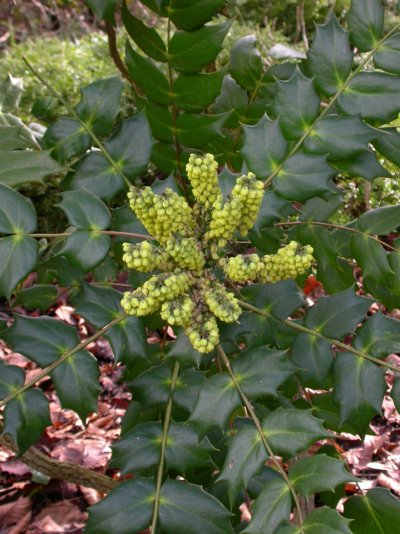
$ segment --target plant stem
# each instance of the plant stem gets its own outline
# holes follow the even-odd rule
[[[130,84],[136,95],[140,96],[140,93],[135,83],[131,78],[129,72],[120,56],[117,45],[116,33],[114,28],[110,21],[105,21],[105,28],[107,35],[108,40],[108,44],[110,55],[115,65],[122,75]]]
[[[93,231],[97,233],[109,235],[117,237],[125,237],[136,238],[146,240],[155,240],[156,238],[152,236],[138,233],[118,231],[108,230],[87,230],[89,231]],[[28,236],[36,238],[48,238],[67,237],[71,236],[74,232],[64,232],[62,233],[35,233],[27,234]]]
[[[300,503],[297,495],[285,471],[276,458],[275,455],[266,438],[261,423],[256,414],[251,403],[241,388],[236,376],[231,367],[229,360],[224,351],[221,345],[218,345],[217,350],[224,363],[231,378],[250,416],[254,423],[262,441],[263,445],[275,466],[288,486],[293,497],[297,511],[298,521],[302,533],[303,531],[303,518]]]
[[[156,531],[160,500],[161,489],[164,471],[165,455],[166,445],[167,447],[168,433],[171,419],[172,407],[172,397],[179,373],[180,365],[176,359],[174,366],[171,379],[170,392],[164,419],[163,430],[160,453],[160,458],[158,468],[156,484],[156,491],[154,499],[154,503],[151,527],[151,533],[156,534]]]
[[[56,98],[63,104],[68,111],[79,123],[86,131],[92,139],[94,143],[100,150],[111,166],[118,175],[122,177],[128,189],[131,187],[131,183],[127,176],[123,172],[117,162],[113,158],[104,145],[98,137],[86,122],[82,120],[75,110],[53,86],[41,76],[38,72],[28,61],[24,56],[23,60],[32,73],[51,93]]]
[[[361,351],[336,339],[324,335],[316,330],[307,327],[286,319],[280,321],[267,311],[258,308],[239,299],[239,305],[243,308],[263,316],[270,318],[279,323],[281,322],[293,329],[303,333],[307,333],[308,335],[322,339],[344,350],[374,363],[395,372],[400,372],[400,368],[397,367]]]
[[[127,315],[123,314],[118,317],[100,329],[100,330],[90,337],[82,341],[72,349],[70,349],[63,354],[56,360],[44,369],[30,381],[19,388],[16,389],[6,397],[0,401],[0,408],[35,385],[38,382],[50,374],[55,369],[69,358],[103,335],[115,325],[125,319]]]
[[[400,28],[400,24],[397,24],[391,31],[387,33],[365,57],[354,71],[353,70],[336,94],[335,94],[327,105],[313,122],[307,129],[301,137],[279,165],[275,169],[271,174],[264,182],[264,188],[268,188],[271,184],[274,178],[278,175],[286,161],[295,154],[302,145],[305,140],[311,133],[319,120],[323,118],[333,106],[341,95],[347,88],[356,75],[360,73],[364,67],[386,40]]]

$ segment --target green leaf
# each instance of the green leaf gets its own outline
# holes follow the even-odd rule
[[[158,61],[164,62],[167,61],[166,52],[166,47],[164,42],[158,33],[155,28],[150,28],[142,21],[132,15],[127,6],[125,0],[122,4],[122,18],[125,28],[130,36],[143,52],[147,55]]]
[[[353,331],[359,322],[366,314],[371,304],[371,300],[367,298],[356,295],[353,288],[348,289],[329,297],[321,297],[307,312],[305,323],[307,327],[314,329],[326,336],[337,339],[340,339]]]
[[[158,104],[167,105],[170,103],[171,98],[168,80],[158,67],[149,59],[135,52],[127,40],[126,47],[126,54],[125,59],[130,77],[143,92],[150,101]]]
[[[175,105],[180,109],[191,112],[199,112],[211,105],[220,93],[225,70],[221,69],[213,73],[180,74],[174,83],[174,97]]]
[[[170,42],[169,51],[169,57],[170,65],[178,71],[193,72],[197,72],[214,60],[219,52],[222,50],[224,39],[232,24],[229,20],[222,24],[207,26],[191,32],[179,31],[174,34]]]
[[[5,408],[4,415],[4,426],[3,433],[10,435],[18,448],[18,455],[21,455],[32,445],[39,439],[46,427],[51,425],[48,400],[42,391],[38,389],[31,389],[22,393],[8,403]]]
[[[342,111],[349,115],[359,115],[363,118],[370,120],[389,122],[397,117],[400,110],[400,105],[397,99],[400,89],[400,79],[398,76],[379,72],[363,72],[356,75],[339,97],[337,102]]]
[[[175,359],[179,361],[181,365],[185,366],[194,366],[199,367],[200,363],[202,359],[202,354],[194,349],[183,329],[180,329],[177,333],[177,337],[175,341],[168,346],[168,351],[166,355],[166,359]]]
[[[98,330],[115,319],[118,315],[122,313],[122,308],[120,302],[122,298],[122,294],[118,291],[111,288],[106,288],[96,287],[89,284],[83,284],[82,289],[72,300],[77,313],[83,317]],[[138,359],[147,359],[146,346],[146,334],[144,324],[139,318],[133,317],[127,317],[112,327],[104,336],[109,340],[113,351],[116,364],[121,361],[127,364],[128,367],[136,363]]]
[[[171,0],[168,7],[168,16],[177,28],[185,30],[190,32],[198,28],[210,20],[219,8],[223,7],[225,3],[225,0]]]
[[[367,149],[355,154],[350,158],[334,162],[334,165],[338,170],[351,176],[360,177],[360,176],[367,180],[371,181],[378,177],[391,177],[391,174],[378,162],[376,155],[373,151]]]
[[[265,436],[275,454],[280,454],[286,457],[292,457],[304,450],[317,440],[332,436],[324,430],[320,420],[312,416],[311,411],[300,410],[288,408],[280,408],[267,415],[262,424]]]
[[[236,375],[243,392],[253,400],[270,395],[276,395],[277,388],[295,372],[295,368],[288,360],[286,351],[277,351],[264,346],[249,350],[244,350],[237,359],[231,363],[233,371]]]
[[[56,300],[58,292],[56,286],[52,285],[45,285],[39,284],[22,290],[17,292],[15,302],[14,300],[13,306],[22,306],[28,309],[38,309],[45,312]]]
[[[253,505],[253,512],[250,523],[242,533],[249,534],[257,534],[271,532],[275,532],[277,528],[286,520],[288,520],[291,509],[291,500],[289,488],[285,481],[280,478],[274,478],[268,482],[260,495],[258,496]]]
[[[4,125],[0,124],[0,145],[3,150],[12,150],[19,149],[36,148],[36,146],[33,142],[30,135],[27,126],[26,128],[22,122],[21,125]]]
[[[351,253],[358,265],[362,268],[363,276],[368,278],[372,278],[375,281],[385,284],[390,277],[394,273],[389,264],[388,258],[388,254],[384,249],[381,244],[374,240],[369,238],[367,234],[361,235],[356,234],[351,237]]]
[[[400,74],[400,33],[396,33],[387,39],[385,41],[373,56],[374,62],[375,67],[394,74]]]
[[[109,235],[104,235],[97,231],[77,230],[70,235],[65,241],[63,246],[59,253],[61,255],[65,256],[72,264],[82,268],[86,273],[99,264],[107,255],[111,247],[111,239]]]
[[[289,527],[289,526],[278,529],[275,534],[352,534],[353,530],[348,527],[349,521],[342,517],[338,511],[327,507],[321,507],[314,510],[308,515],[303,524],[303,528],[302,532],[299,528]]]
[[[283,218],[285,218],[295,213],[295,211],[290,202],[276,194],[274,191],[266,191],[264,194],[258,216],[252,230],[259,234],[262,229],[271,227],[275,222]]]
[[[231,515],[217,499],[204,491],[199,486],[185,482],[167,479],[162,486],[160,500],[159,520],[161,529],[167,534],[186,534],[189,532],[192,534],[233,534],[233,530],[229,520]]]
[[[344,507],[345,516],[353,520],[351,524],[351,531],[355,534],[396,534],[400,527],[400,501],[390,493],[387,489],[379,488],[373,488],[364,495],[360,496],[354,496],[347,500]]]
[[[52,157],[62,164],[72,157],[83,154],[91,147],[91,138],[84,128],[76,120],[68,118],[61,118],[48,127],[42,139],[44,148],[52,149]]]
[[[256,174],[259,179],[267,178],[277,167],[283,161],[288,149],[288,145],[282,134],[278,119],[273,121],[265,114],[255,126],[243,126],[244,138],[241,152],[249,169]]]
[[[85,0],[85,2],[93,11],[98,18],[110,21],[110,22],[114,23],[114,13],[116,5],[118,0]]]
[[[341,424],[340,419],[340,408],[335,401],[333,393],[324,393],[320,395],[316,395],[313,400],[313,410],[316,416],[324,421],[324,426],[337,432],[347,432],[353,434],[357,434],[357,430],[348,423]]]
[[[333,237],[330,233],[327,228],[310,223],[299,226],[296,236],[299,241],[304,244],[308,244],[312,246],[314,250],[313,255],[324,268],[328,265],[338,265],[336,260],[339,253]]]
[[[291,348],[291,360],[298,368],[298,375],[303,386],[319,389],[321,389],[326,385],[326,381],[329,375],[333,360],[331,344],[315,336],[308,334],[299,334],[296,338]]]
[[[287,139],[297,139],[303,135],[305,131],[309,128],[319,114],[320,104],[320,100],[315,90],[312,80],[304,76],[297,67],[292,76],[287,80],[276,80],[276,93],[271,106],[271,110],[275,117],[279,117],[279,120],[283,133]]]
[[[151,129],[152,135],[158,140],[172,144],[174,141],[174,128],[172,115],[168,107],[154,104],[150,102],[147,102],[145,107],[146,111],[146,115]]]
[[[383,32],[384,20],[384,8],[380,0],[352,0],[350,9],[348,13],[347,20],[350,31],[350,39],[353,45],[357,47],[362,52],[367,52],[376,46]]]
[[[260,53],[257,48],[257,39],[255,35],[247,35],[236,42],[231,51],[230,67],[229,69],[232,76],[240,85],[246,89],[252,90],[256,89],[263,74],[263,65]]]
[[[384,315],[380,310],[366,320],[361,327],[357,330],[357,334],[354,338],[354,346],[361,351],[379,358],[384,358],[390,354],[400,352],[400,321]]]
[[[225,374],[217,374],[206,380],[200,391],[198,399],[193,411],[188,421],[191,422],[199,428],[201,432],[205,432],[209,429],[215,427],[223,428],[234,409],[241,405],[240,397],[231,378]]]
[[[179,116],[176,122],[176,127],[180,143],[186,146],[194,148],[201,148],[206,145],[210,141],[221,134],[221,129],[225,120],[227,117],[225,114],[219,115],[192,114],[187,112],[183,112]]]
[[[38,254],[38,242],[31,237],[20,235],[4,237],[0,239],[0,295],[9,298],[12,292],[15,288],[36,266]]]
[[[373,144],[377,151],[390,161],[400,167],[400,134],[396,128],[388,128],[386,129],[380,129],[379,135],[376,135],[374,141],[373,139]]]
[[[386,206],[370,210],[362,214],[357,220],[355,224],[356,228],[368,234],[375,235],[386,235],[397,228],[399,226],[400,206],[396,205],[397,206]]]
[[[317,274],[317,278],[323,285],[327,292],[333,294],[344,290],[354,285],[355,280],[352,266],[345,260],[337,257],[337,261],[333,264],[327,264],[325,268],[320,264],[318,265]]]
[[[296,491],[304,496],[309,496],[315,493],[323,491],[333,491],[339,485],[351,481],[357,481],[358,479],[345,469],[345,463],[341,461],[322,454],[317,454],[313,456],[304,458],[298,461],[290,468],[288,476]]]
[[[287,159],[278,174],[274,179],[273,183],[277,193],[286,199],[301,202],[305,201],[316,196],[320,196],[325,197],[337,191],[330,178],[336,173],[328,164],[325,157],[310,155],[299,152]]]
[[[293,280],[282,281],[276,284],[255,284],[244,287],[242,293],[246,301],[259,308],[268,312],[277,319],[285,319],[293,312],[300,307],[304,305],[304,298],[303,294]]]
[[[85,529],[86,534],[136,534],[148,527],[151,521],[155,489],[153,479],[135,478],[136,479],[121,483],[113,489],[107,497],[89,508],[89,519]]]
[[[41,151],[21,150],[6,151],[0,150],[0,183],[13,187],[32,182],[43,183],[43,178],[52,174],[58,174],[64,170],[50,155],[50,151]]]
[[[110,466],[120,468],[123,474],[130,473],[142,473],[157,466],[159,461],[162,435],[163,431],[161,423],[150,422],[137,425],[112,446],[113,454]],[[193,469],[210,466],[209,456],[213,448],[206,438],[200,441],[197,432],[188,425],[171,422],[168,433],[167,443],[165,451],[165,459],[167,468],[183,474]]]
[[[24,385],[25,379],[25,374],[23,370],[19,367],[14,365],[7,365],[0,359],[0,398],[1,400],[6,397],[17,389]]]
[[[332,96],[341,88],[351,71],[353,62],[353,55],[349,41],[349,34],[341,26],[338,22],[336,17],[332,11],[323,25],[317,25],[315,37],[309,50],[307,55],[311,71],[315,76],[315,85],[319,91],[328,96]]]
[[[35,209],[31,200],[27,198],[5,185],[0,183],[0,233],[13,234],[35,232],[37,225],[37,219]]]
[[[111,222],[111,216],[109,211],[104,203],[91,193],[84,191],[70,191],[62,193],[62,202],[57,205],[61,208],[67,217],[70,224],[80,229],[97,230],[104,230],[108,228]]]
[[[255,427],[248,425],[244,425],[235,436],[230,439],[228,443],[228,451],[226,455],[224,465],[218,480],[226,481],[228,486],[228,493],[231,506],[233,506],[242,488],[246,488],[251,478],[261,469],[268,457],[258,432]]]
[[[381,413],[383,399],[387,388],[384,376],[384,370],[375,364],[363,358],[350,353],[337,353],[334,363],[334,368],[335,385],[334,389],[335,399],[340,406],[341,424],[348,422],[354,427],[361,436],[365,435],[373,416]]]
[[[230,128],[234,128],[238,126],[240,122],[244,121],[247,110],[248,102],[247,91],[241,87],[228,75],[224,77],[224,78],[220,94],[217,98],[213,106],[213,111],[218,114],[219,113],[230,112],[231,114],[230,118],[226,120],[225,125]]]

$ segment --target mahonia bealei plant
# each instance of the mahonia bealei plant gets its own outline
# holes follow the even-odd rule
[[[128,268],[141,272],[156,272],[140,287],[123,295],[122,306],[128,315],[143,316],[158,312],[169,325],[183,327],[194,348],[202,353],[211,352],[219,342],[218,320],[228,323],[237,321],[241,313],[239,302],[233,293],[227,290],[217,273],[222,271],[228,282],[244,284],[251,282],[272,283],[297,276],[304,273],[312,266],[313,259],[311,246],[302,247],[293,240],[276,253],[261,257],[255,253],[229,256],[229,245],[234,243],[238,235],[245,237],[256,221],[263,196],[263,183],[251,172],[238,178],[229,197],[225,199],[219,187],[217,170],[218,165],[212,153],[201,157],[192,153],[186,168],[194,199],[193,207],[181,196],[168,188],[159,196],[148,186],[141,189],[132,188],[128,195],[131,208],[154,239],[137,244],[123,243],[123,259]]]

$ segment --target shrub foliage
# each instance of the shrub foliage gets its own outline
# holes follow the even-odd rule
[[[50,423],[48,400],[37,384],[40,378],[50,375],[63,408],[73,409],[83,420],[97,408],[99,367],[86,346],[101,335],[109,339],[116,363],[125,365],[125,376],[132,398],[109,464],[129,477],[90,510],[87,534],[132,534],[152,526],[152,532],[218,534],[244,532],[249,534],[399,532],[400,502],[385,489],[360,492],[346,500],[342,514],[336,508],[346,482],[357,482],[331,444],[341,430],[365,436],[388,391],[384,373],[395,373],[392,400],[400,409],[400,370],[386,359],[400,348],[400,322],[380,312],[369,314],[373,301],[389,309],[400,307],[400,251],[381,239],[399,226],[400,205],[372,209],[345,226],[329,222],[342,203],[341,179],[353,176],[369,181],[391,174],[381,165],[382,158],[400,166],[400,133],[389,125],[400,113],[400,33],[397,26],[384,35],[384,8],[379,0],[353,0],[343,27],[332,12],[320,26],[304,60],[273,63],[260,55],[254,35],[242,38],[232,47],[229,64],[219,69],[215,61],[233,21],[224,19],[225,0],[141,0],[158,17],[167,19],[166,39],[133,15],[123,0],[86,0],[99,19],[105,20],[111,35],[118,8],[128,35],[124,61],[114,49],[113,58],[132,89],[136,105],[133,116],[120,116],[121,77],[101,79],[83,88],[80,101],[74,108],[37,72],[38,79],[65,105],[68,113],[49,125],[40,140],[16,118],[3,111],[0,138],[2,144],[0,178],[0,293],[11,304],[40,309],[44,315],[34,319],[15,314],[11,326],[0,322],[0,338],[43,369],[30,383],[20,368],[0,362],[0,394],[5,433],[12,437],[22,455]],[[60,207],[69,224],[63,233],[41,233],[33,204],[16,190],[22,183],[41,182],[54,173],[63,177]],[[77,313],[97,330],[91,338],[81,342],[75,329],[45,314],[56,299],[58,287],[68,288]],[[302,290],[314,251],[313,271],[328,293],[309,306]],[[129,266],[126,297],[110,284]],[[241,522],[239,505],[253,500],[251,522]],[[361,269],[366,296],[361,296],[354,275],[354,263]],[[149,330],[162,332],[160,344],[147,343]],[[317,496],[319,507],[307,514],[304,502]],[[27,288],[24,279],[35,271],[36,283]],[[154,178],[141,178],[151,165]]]

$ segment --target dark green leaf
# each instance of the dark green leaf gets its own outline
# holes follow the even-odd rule
[[[310,223],[302,225],[299,227],[296,235],[298,240],[302,243],[311,245],[314,250],[313,255],[324,268],[328,265],[335,265],[339,253],[333,237],[328,230],[324,227]]]
[[[5,237],[0,239],[0,295],[5,296],[9,298],[12,292],[19,283],[35,268],[38,254],[38,242],[31,237],[20,235]]]
[[[282,134],[278,120],[272,121],[265,114],[255,126],[243,126],[244,136],[243,146],[241,152],[249,169],[256,174],[259,179],[266,178],[274,171],[283,160],[287,152],[288,145]]]
[[[174,141],[173,129],[174,131],[173,119],[168,107],[162,106],[147,102],[146,105],[146,113],[152,134],[155,138],[161,141],[172,144]]]
[[[230,65],[229,69],[232,76],[240,85],[246,89],[254,90],[258,85],[263,73],[263,65],[260,53],[257,48],[257,39],[255,35],[249,35],[244,37],[243,37],[236,42],[231,51]]]
[[[116,5],[118,0],[85,0],[86,4],[90,7],[99,19],[104,19],[114,23],[114,13]]]
[[[145,53],[147,55],[158,61],[164,62],[167,61],[166,54],[166,47],[164,42],[157,32],[155,28],[150,28],[142,21],[132,15],[127,6],[125,0],[122,5],[122,18],[125,28],[130,36],[134,41]]]
[[[38,96],[34,101],[31,110],[31,114],[42,121],[49,122],[55,119],[57,115],[57,108],[59,105],[59,101],[55,97],[49,96]]]
[[[318,266],[317,275],[317,279],[321,282],[328,293],[333,294],[344,290],[354,285],[355,280],[352,266],[345,260],[341,258],[337,258],[336,262],[332,264],[327,264],[325,268],[320,264]]]
[[[153,480],[148,479],[137,478],[120,484],[104,499],[95,505],[89,508],[89,519],[85,529],[86,534],[136,534],[148,527],[151,521],[155,489]]]
[[[70,224],[80,229],[97,230],[104,230],[109,227],[111,220],[111,216],[109,211],[105,204],[95,196],[87,191],[69,191],[62,194],[62,202],[58,205],[66,215]]]
[[[377,151],[390,161],[400,167],[400,134],[396,128],[389,128],[387,129],[380,129],[379,135],[376,135],[373,144]]]
[[[334,365],[335,386],[334,391],[336,400],[340,406],[341,424],[348,421],[362,437],[369,428],[369,424],[373,416],[381,413],[382,403],[387,387],[384,376],[384,370],[375,364],[363,358],[350,353],[338,353],[335,358]]]
[[[9,151],[0,150],[0,183],[13,187],[32,182],[43,183],[43,178],[51,174],[55,174],[60,173],[63,169],[50,155],[50,151],[35,151],[27,150],[21,151],[17,150]]]
[[[45,148],[52,149],[52,156],[63,165],[70,157],[83,154],[88,150],[91,145],[91,138],[84,128],[76,120],[67,118],[61,118],[49,126],[42,139]]]
[[[379,162],[374,152],[368,149],[366,149],[354,155],[350,158],[334,162],[333,165],[339,170],[351,176],[361,177],[367,180],[371,181],[378,177],[389,177],[391,175]]]
[[[341,424],[340,419],[340,408],[336,402],[335,402],[333,393],[325,393],[320,395],[316,395],[313,399],[313,409],[316,416],[324,421],[324,426],[332,430],[339,432],[347,432],[353,434],[357,434],[357,430],[348,423]]]
[[[400,352],[400,321],[384,315],[380,310],[366,320],[360,329],[357,330],[357,334],[354,339],[354,346],[361,351],[379,358],[384,358],[390,354]]]
[[[32,445],[39,439],[46,427],[51,425],[48,400],[42,391],[38,389],[30,389],[20,394],[6,405],[4,413],[4,425],[3,434],[9,434],[18,447],[18,454],[21,455]]]
[[[358,481],[355,477],[345,469],[345,463],[341,461],[322,454],[318,454],[313,456],[304,458],[296,462],[289,470],[289,478],[294,487],[297,492],[304,496],[308,496],[314,493],[325,491],[333,491],[339,485],[351,481]]]
[[[243,288],[243,295],[246,301],[259,308],[270,313],[277,319],[285,319],[293,312],[300,307],[304,305],[304,296],[292,279],[274,284],[263,285],[259,284],[254,284]]]
[[[66,240],[60,252],[60,254],[65,256],[72,264],[81,267],[86,273],[99,264],[107,255],[111,247],[111,239],[109,235],[104,235],[97,231],[76,230]]]
[[[371,300],[363,297],[356,295],[353,288],[348,289],[329,297],[321,297],[307,312],[305,323],[307,327],[311,328],[328,337],[339,339],[352,332],[360,321],[365,315],[371,304]]]
[[[217,499],[204,491],[199,486],[185,482],[167,479],[162,486],[160,500],[159,520],[161,529],[167,534],[186,534],[189,532],[192,534],[233,534],[233,530],[230,523],[230,514]]]
[[[299,452],[308,448],[311,444],[320,439],[331,436],[323,428],[320,420],[313,417],[310,411],[299,410],[295,409],[279,408],[271,413],[263,420],[262,424],[265,436],[274,453],[289,457],[293,457]]]
[[[312,198],[310,199],[302,206],[300,220],[305,221],[328,221],[332,215],[336,212],[343,202],[343,196],[339,191],[331,195],[325,200],[318,197]]]
[[[35,209],[30,199],[24,197],[24,196],[5,185],[0,183],[0,232],[8,234],[28,233],[36,230],[37,220]]]
[[[239,122],[244,122],[248,104],[247,91],[241,87],[228,75],[224,77],[224,78],[220,94],[213,105],[213,111],[218,114],[219,113],[230,112],[231,114],[230,118],[226,120],[225,125],[230,128],[234,128],[238,126]]]
[[[325,341],[315,336],[307,334],[299,334],[293,344],[291,350],[291,360],[298,368],[298,375],[303,386],[320,389],[324,387],[333,362],[331,343]]]
[[[252,229],[258,233],[264,228],[268,228],[272,226],[274,222],[287,217],[295,213],[294,209],[290,202],[276,194],[274,191],[265,191],[256,222]]]
[[[357,263],[362,269],[364,277],[372,278],[376,282],[385,284],[392,274],[394,274],[388,262],[388,254],[384,249],[380,243],[372,239],[366,234],[362,235],[356,234],[351,237],[351,253]]]
[[[215,59],[217,55],[222,49],[224,39],[233,22],[229,20],[222,24],[207,26],[192,32],[179,31],[174,34],[170,42],[169,51],[169,58],[171,66],[177,70],[188,72],[197,72]]]
[[[3,150],[10,150],[32,148],[36,148],[36,146],[32,140],[27,127],[22,124],[20,125],[6,125],[0,124],[0,145]]]
[[[55,285],[36,285],[31,287],[23,289],[17,293],[16,298],[14,302],[14,306],[21,305],[28,309],[38,309],[45,312],[56,300],[58,291]]]
[[[302,136],[319,114],[320,104],[320,100],[315,90],[312,80],[304,76],[297,67],[294,73],[289,80],[276,80],[277,87],[275,97],[272,103],[271,109],[275,117],[279,117],[280,124],[282,128],[283,133],[287,139],[296,139]]]
[[[350,10],[347,17],[347,20],[350,31],[350,37],[352,44],[356,46],[362,53],[370,50],[376,46],[382,34],[384,23],[384,9],[381,0],[352,0]]]
[[[338,511],[327,507],[320,507],[311,512],[304,521],[303,529],[287,526],[278,529],[275,534],[352,534],[353,531],[348,526],[349,521],[342,517]]]
[[[187,112],[183,112],[179,116],[176,122],[176,126],[180,143],[186,146],[194,148],[201,148],[214,138],[221,134],[221,129],[227,116],[226,114],[218,115],[208,115],[192,114]]]
[[[223,7],[225,3],[225,0],[171,0],[168,7],[168,11],[169,17],[174,24],[179,28],[190,32],[198,28],[210,20],[219,8]]]
[[[243,532],[247,534],[258,534],[270,532],[275,532],[277,527],[286,520],[288,520],[291,509],[291,500],[289,488],[285,481],[280,478],[275,478],[267,482],[265,488],[255,501],[253,507],[253,512],[250,523]]]
[[[358,218],[356,222],[356,228],[368,234],[377,235],[386,235],[392,231],[399,227],[400,205],[394,206],[386,206],[367,211]]]
[[[168,351],[166,355],[166,359],[175,359],[179,361],[183,365],[193,365],[199,367],[202,358],[202,354],[194,349],[183,329],[181,329],[178,333],[176,340],[168,346]]]
[[[198,112],[211,105],[220,93],[225,71],[221,69],[213,73],[180,74],[174,83],[174,100],[177,107],[185,111]]]
[[[387,39],[381,46],[374,55],[374,64],[376,68],[384,70],[388,72],[400,75],[400,34],[396,33]]]
[[[348,33],[341,27],[332,11],[324,25],[316,25],[316,34],[308,53],[308,59],[312,72],[315,76],[315,84],[318,90],[329,96],[333,95],[341,88],[351,71],[353,62],[353,54],[350,47]]]
[[[400,501],[386,489],[380,488],[373,488],[364,495],[360,496],[354,496],[347,500],[344,507],[345,516],[353,520],[351,523],[351,531],[355,534],[397,534],[400,528]]]
[[[24,385],[25,379],[25,373],[20,367],[12,365],[7,365],[0,359],[0,398],[1,400],[6,397],[17,389]]]

